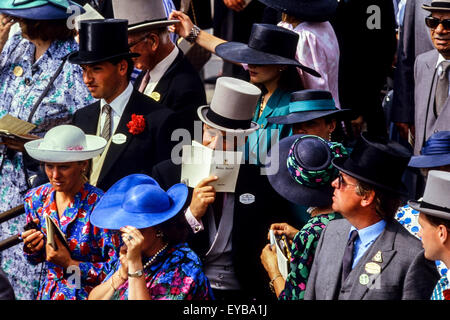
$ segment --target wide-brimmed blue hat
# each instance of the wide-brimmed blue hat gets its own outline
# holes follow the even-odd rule
[[[273,188],[284,198],[296,204],[312,207],[326,207],[332,205],[332,195],[334,190],[330,183],[338,176],[338,171],[332,164],[333,159],[349,155],[346,150],[340,143],[326,141],[318,136],[298,134],[290,136],[280,140],[279,143],[274,145],[268,153],[272,166],[274,161],[278,161],[278,170],[276,174],[268,175],[268,179]],[[274,159],[271,158],[273,148],[278,148],[278,156]]]
[[[350,115],[351,110],[347,109],[339,109],[337,108],[330,92],[323,90],[308,89],[291,93],[289,107],[289,114],[282,116],[272,117],[268,117],[267,121],[270,123],[283,124],[291,124],[307,122],[311,120],[328,116],[332,116],[339,119],[342,119]]]
[[[182,208],[188,196],[188,189],[186,185],[180,183],[173,186],[165,192],[153,178],[143,174],[133,174],[123,178],[117,182],[105,193],[96,206],[91,214],[90,220],[92,224],[100,228],[117,230],[125,226],[132,226],[138,229],[141,229],[154,226],[166,221],[175,216]]]
[[[75,10],[68,10],[71,6],[76,10],[80,10],[75,13],[85,13],[85,10],[78,4],[74,2],[66,0],[4,0],[0,2],[0,13],[15,17],[33,20],[55,20],[66,19],[73,15]]]
[[[412,157],[408,165],[408,166],[418,168],[429,168],[450,165],[450,131],[441,131],[433,134],[425,143],[425,144],[421,150],[421,155]]]

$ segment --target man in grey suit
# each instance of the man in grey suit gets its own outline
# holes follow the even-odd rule
[[[410,153],[406,148],[395,142],[362,134],[349,158],[333,159],[333,165],[340,170],[339,177],[331,183],[335,189],[333,199],[333,210],[342,214],[345,219],[333,220],[323,232],[318,244],[305,295],[305,300],[389,300],[412,299],[429,299],[439,276],[435,266],[432,262],[425,259],[420,241],[413,236],[393,218],[400,202],[400,193],[407,191],[400,180],[410,158]]]
[[[424,143],[432,134],[436,132],[450,129],[450,100],[448,99],[448,68],[450,56],[450,21],[445,19],[450,19],[450,0],[433,0],[430,6],[424,4],[422,8],[430,12],[430,16],[426,18],[426,23],[430,30],[431,39],[435,48],[418,56],[416,60],[414,71],[415,85],[415,91],[414,95],[415,105],[415,137],[414,154],[419,155]],[[444,85],[444,89],[440,90],[438,89]]]

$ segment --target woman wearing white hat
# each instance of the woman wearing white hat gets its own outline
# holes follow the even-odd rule
[[[49,130],[44,138],[26,143],[25,148],[29,155],[36,160],[43,162],[49,182],[28,192],[25,198],[25,212],[27,216],[27,222],[33,221],[37,224],[34,229],[23,232],[24,246],[23,251],[29,263],[37,264],[45,261],[48,270],[46,279],[40,284],[38,299],[48,300],[53,299],[86,299],[90,290],[101,282],[109,272],[113,263],[118,259],[118,253],[120,245],[119,234],[92,226],[90,220],[91,211],[103,195],[103,191],[87,183],[86,177],[90,159],[100,154],[106,146],[106,140],[100,137],[85,134],[81,129],[71,125],[62,125]],[[60,239],[57,235],[53,236],[56,246],[51,245],[51,221],[61,230],[65,239]]]

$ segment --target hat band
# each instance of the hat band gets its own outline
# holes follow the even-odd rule
[[[439,7],[450,8],[450,3],[448,2],[441,2],[435,1],[431,3],[431,7]]]
[[[216,113],[210,108],[209,108],[206,115],[207,118],[214,123],[219,126],[231,129],[247,129],[251,127],[251,119],[247,120],[237,120],[224,117]]]
[[[450,153],[450,140],[446,140],[441,142],[433,141],[427,141],[424,147],[422,148],[421,153],[423,155],[429,155],[446,154]]]
[[[326,99],[322,100],[312,100],[298,101],[290,102],[289,105],[289,111],[292,112],[314,111],[321,111],[336,110],[336,107],[333,99]]]
[[[437,210],[446,212],[450,213],[450,208],[446,208],[446,207],[439,206],[422,201],[421,204],[421,208],[428,209]]]

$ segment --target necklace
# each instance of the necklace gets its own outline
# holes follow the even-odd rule
[[[160,250],[158,250],[156,254],[146,263],[145,264],[143,267],[143,269],[144,269],[151,265],[159,254],[167,248],[168,244],[167,242]]]
[[[261,97],[260,108],[259,112],[259,116],[257,117],[261,117],[262,114],[265,107],[264,101],[265,97],[264,93]]]

